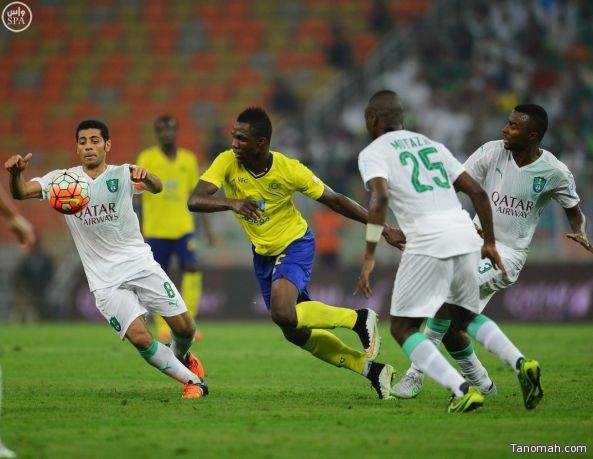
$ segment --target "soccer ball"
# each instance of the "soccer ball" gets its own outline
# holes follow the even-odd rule
[[[85,178],[72,171],[64,171],[57,176],[50,184],[49,195],[50,193],[50,205],[56,210],[64,214],[72,214],[76,213],[85,207],[90,200],[90,194],[89,185]]]

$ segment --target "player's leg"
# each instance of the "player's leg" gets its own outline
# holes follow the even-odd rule
[[[197,254],[198,243],[194,233],[188,233],[175,242],[175,249],[179,258],[182,271],[181,294],[184,300],[190,316],[194,319],[197,317],[202,290],[202,274],[199,269]],[[200,340],[201,334],[196,331],[196,340]]]
[[[460,369],[462,375],[472,386],[476,386],[484,396],[494,396],[497,392],[496,386],[490,378],[486,369],[478,358],[474,351],[471,341],[463,330],[464,330],[463,324],[476,314],[463,308],[448,305],[449,316],[453,319],[449,328],[442,341],[448,352],[455,361]]]
[[[464,379],[449,363],[436,347],[419,329],[424,317],[431,317],[435,315],[448,295],[455,275],[455,261],[458,257],[442,260],[428,256],[403,253],[395,282],[391,308],[391,332],[393,336],[416,367],[440,384],[453,392],[453,401],[449,407],[450,411],[469,411],[483,404],[483,397],[475,392]],[[473,289],[477,301],[478,295],[478,286],[474,278]],[[427,289],[428,284],[431,288]]]
[[[380,342],[378,331],[378,316],[373,310],[365,309],[354,310],[347,308],[328,305],[318,301],[312,301],[308,296],[306,289],[310,277],[315,248],[315,240],[312,232],[308,231],[303,237],[293,242],[276,259],[272,273],[272,281],[279,279],[287,279],[295,285],[299,293],[296,309],[296,315],[293,307],[286,311],[289,317],[278,317],[277,323],[297,328],[320,329],[347,328],[355,331],[359,336],[367,357],[374,360],[379,352]]]
[[[494,270],[487,260],[482,260],[479,266],[478,273],[480,285],[480,307],[476,314],[462,324],[468,334],[498,358],[509,365],[517,374],[522,390],[525,407],[529,409],[535,408],[544,395],[540,382],[541,370],[539,363],[535,360],[527,359],[496,323],[481,313],[495,292],[506,288],[515,283],[524,264],[525,255],[497,245],[507,272],[507,276],[503,276],[500,272]]]
[[[194,321],[189,315],[184,302],[178,290],[160,266],[155,265],[140,273],[137,278],[126,283],[133,288],[142,303],[153,313],[164,317],[172,331],[171,335],[170,350],[178,360],[202,381],[205,374],[202,364],[189,350],[194,341],[195,329]],[[185,384],[183,398],[195,398],[200,396],[199,390],[204,388],[189,384]]]
[[[270,312],[272,320],[281,328],[287,340],[294,344],[303,348],[319,359],[336,366],[347,368],[362,375],[369,370],[365,354],[355,350],[346,345],[336,336],[327,330],[306,328],[297,326],[298,322],[295,304],[299,296],[299,292],[296,286],[290,279],[280,278],[272,281],[271,292],[271,303]]]
[[[365,357],[364,353],[357,351],[346,345],[336,336],[327,330],[286,327],[281,327],[285,337],[289,341],[309,352],[318,359],[340,368],[346,368],[367,378],[380,399],[391,399],[389,392],[393,375],[393,366],[373,361]]]
[[[501,360],[506,363],[514,370],[518,377],[522,390],[524,402],[526,409],[534,409],[543,397],[543,391],[540,380],[541,374],[541,368],[538,362],[532,359],[526,359],[520,351],[499,327],[496,323],[483,314],[479,314],[467,325],[467,331],[469,335],[484,346],[489,351]]]
[[[484,401],[483,397],[475,387],[470,385],[449,363],[446,359],[424,334],[419,332],[419,327],[423,319],[405,317],[391,316],[391,333],[408,357],[419,369],[438,383],[452,392],[451,401],[448,408],[449,412],[466,412],[481,407]]]
[[[145,270],[138,279],[129,282],[134,288],[141,301],[152,313],[163,317],[172,331],[170,347],[175,356],[202,379],[204,376],[204,371],[200,361],[188,351],[194,342],[195,330],[195,325],[193,320],[189,315],[182,297],[176,287],[164,271],[158,266],[153,266]]]
[[[154,339],[147,327],[144,318],[147,312],[140,303],[137,295],[130,289],[120,287],[118,288],[102,289],[94,292],[98,309],[122,339],[126,338],[134,345],[146,362],[172,378],[185,384],[202,384],[201,380],[176,358],[171,349]],[[207,387],[199,388],[202,392],[199,396],[207,393]]]
[[[165,272],[168,272],[170,260],[174,250],[174,241],[166,239],[147,238],[146,242],[151,248],[155,260]],[[155,325],[158,339],[163,342],[168,342],[171,338],[170,329],[166,321],[159,315],[155,314],[153,317],[153,321]]]
[[[473,385],[477,385],[484,394],[492,395],[497,392],[484,367],[477,357],[472,347],[462,349],[455,347],[447,349],[460,366],[464,375],[470,375],[468,379]],[[478,282],[480,286],[480,309],[487,303],[496,290],[512,283],[507,278],[503,278],[501,272],[494,269],[489,261],[477,259],[473,266],[478,266],[477,270]],[[393,393],[399,398],[412,398],[418,395],[422,389],[423,383],[423,376],[422,371],[412,364],[404,376],[393,388]],[[448,309],[442,308],[434,318],[427,319],[423,333],[437,346],[442,342],[451,325],[451,319]],[[458,323],[454,330],[449,333],[458,335],[451,338],[452,342],[464,340],[459,334],[476,314],[473,314],[469,311],[464,311],[463,323]],[[503,258],[506,269],[512,269],[513,264],[509,258]],[[471,375],[481,376],[479,381],[472,379]],[[514,279],[518,275],[518,271],[511,273]],[[459,269],[470,269],[471,265]],[[464,285],[459,285],[460,289],[464,289]]]
[[[496,395],[496,387],[490,378],[487,371],[476,355],[470,341],[463,331],[466,323],[480,311],[479,277],[474,267],[480,263],[478,253],[470,253],[455,258],[454,263],[455,275],[451,284],[446,307],[447,315],[453,320],[444,338],[444,343],[450,355],[454,358],[464,377],[470,384],[477,387],[485,395]]]
[[[370,309],[366,308],[355,310],[347,308],[328,305],[321,302],[312,300],[298,303],[296,307],[297,319],[297,327],[302,328],[328,329],[339,328],[346,328],[355,331],[358,335],[366,355],[369,359],[374,360],[378,354],[380,349],[380,339],[378,329],[378,316],[376,312]]]
[[[296,308],[297,302],[310,301],[306,288],[310,275],[314,252],[314,240],[311,236],[300,244],[293,244],[279,257],[264,257],[254,254],[254,266],[265,302],[270,311],[272,320],[282,329],[287,340],[309,352],[319,359],[336,366],[349,369],[370,379],[380,398],[389,398],[388,394],[393,370],[391,366],[370,362],[364,353],[355,350],[344,344],[340,339],[330,332],[322,329],[312,329],[300,326]]]

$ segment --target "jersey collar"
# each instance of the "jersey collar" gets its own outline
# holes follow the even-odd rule
[[[273,155],[271,151],[270,154],[267,160],[265,168],[262,172],[257,174],[253,172],[246,167],[247,172],[253,177],[257,179],[262,177],[266,175],[268,173],[272,166],[273,162]]]

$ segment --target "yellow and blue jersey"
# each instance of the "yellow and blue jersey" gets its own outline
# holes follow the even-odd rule
[[[177,239],[195,230],[193,214],[187,209],[187,201],[199,177],[198,163],[196,157],[191,151],[181,148],[177,148],[177,155],[173,160],[166,156],[158,146],[154,146],[142,151],[139,155],[136,165],[145,168],[159,177],[163,184],[163,190],[160,194],[142,193],[142,230],[144,237],[160,239]]]
[[[278,255],[291,243],[304,235],[309,226],[293,203],[292,197],[295,192],[299,192],[316,201],[323,194],[324,184],[312,171],[297,160],[289,158],[278,152],[271,152],[272,163],[267,172],[258,176],[253,174],[237,161],[232,150],[227,150],[218,155],[210,167],[199,179],[223,188],[227,198],[236,199],[253,199],[259,203],[261,218],[255,221],[238,214],[235,215],[246,232],[253,245],[257,254],[268,256]]]

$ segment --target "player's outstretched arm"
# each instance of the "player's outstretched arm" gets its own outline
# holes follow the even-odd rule
[[[366,209],[354,201],[342,194],[336,192],[325,184],[323,193],[317,200],[330,208],[334,211],[350,219],[363,223],[367,223],[368,213]]]
[[[18,240],[22,249],[27,251],[31,249],[36,241],[33,225],[18,212],[12,203],[9,196],[2,186],[0,188],[0,213],[6,220],[9,226],[10,230],[14,233]]]
[[[586,220],[585,216],[582,212],[579,205],[577,205],[571,208],[565,209],[566,214],[573,233],[569,234],[566,234],[566,237],[576,242],[582,246],[588,251],[593,253],[593,247],[588,240],[586,233]]]
[[[496,249],[491,206],[486,192],[477,181],[470,176],[467,172],[463,172],[454,183],[455,189],[464,193],[469,197],[480,220],[484,242],[481,253],[482,258],[489,258],[495,268],[500,270],[504,273],[506,272],[500,257]]]
[[[23,173],[27,166],[28,162],[32,158],[32,153],[28,153],[25,157],[18,155],[11,156],[5,163],[5,169],[10,173],[9,183],[10,191],[13,198],[21,200],[35,198],[41,198],[42,194],[41,185],[36,181],[24,181]]]
[[[350,219],[364,223],[368,223],[368,211],[353,200],[342,194],[336,192],[326,185],[325,185],[323,194],[316,200],[326,205],[334,211]],[[405,243],[405,237],[403,233],[399,228],[395,228],[385,224],[382,234],[390,245],[394,246],[402,250]],[[387,211],[387,200],[385,206],[385,214],[383,220],[384,222]],[[373,198],[371,195],[371,205]]]
[[[231,199],[224,197],[220,197],[212,196],[218,191],[218,187],[207,181],[200,180],[188,198],[188,209],[193,212],[205,212],[207,213],[231,210],[249,219],[257,220],[261,217],[259,205],[257,202],[251,199]]]

